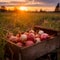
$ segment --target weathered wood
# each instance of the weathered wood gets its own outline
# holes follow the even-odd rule
[[[16,46],[16,44],[10,41],[6,40],[7,43],[6,48],[7,46],[6,50],[7,48],[7,52],[10,47],[10,52],[12,55],[12,59],[15,60],[35,60],[36,58],[40,58],[39,57],[49,53],[57,49],[58,48],[60,48],[60,31],[57,31],[49,29],[38,27],[34,27],[34,30],[37,31],[40,29],[44,30],[45,32],[51,35],[54,35],[55,37],[51,39],[47,39],[46,41],[43,41],[39,43],[35,44],[32,46],[27,47],[23,48],[25,47],[20,48],[19,46]],[[8,54],[9,56],[9,51]],[[8,49],[8,47],[9,47],[9,48]]]
[[[56,35],[54,36],[60,35],[60,31],[51,29],[49,29],[39,26],[35,26],[34,29],[35,31],[42,30],[47,33],[51,35]]]

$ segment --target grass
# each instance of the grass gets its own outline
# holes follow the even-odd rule
[[[15,12],[17,13],[13,12],[0,12],[0,60],[3,60],[4,52],[4,47],[5,43],[4,39],[6,38],[4,38],[7,32],[10,31],[16,34],[18,31],[26,31],[28,29],[32,28],[36,25],[38,25],[48,28],[56,30],[60,30],[60,13],[34,13],[20,12]]]

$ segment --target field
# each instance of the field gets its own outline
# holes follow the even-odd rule
[[[0,60],[1,60],[5,59],[3,58],[4,54],[4,50],[5,40],[4,42],[5,38],[7,32],[12,32],[16,34],[17,33],[20,31],[26,31],[27,29],[31,29],[32,28],[36,25],[40,25],[40,26],[52,29],[59,30],[60,30],[60,13],[38,13],[24,12],[0,12]]]

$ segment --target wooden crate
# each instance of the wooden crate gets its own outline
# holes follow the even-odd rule
[[[47,33],[51,35],[52,35],[56,36],[52,39],[48,39],[39,43],[33,45],[28,47],[22,47],[22,48],[18,46],[14,43],[10,41],[6,40],[7,44],[5,46],[5,57],[7,57],[11,60],[35,60],[36,58],[40,58],[39,57],[49,53],[59,48],[60,48],[60,43],[59,45],[60,41],[60,31],[51,30],[51,29],[42,28],[39,26],[35,26],[34,29],[36,31],[40,30],[39,29],[43,30]]]

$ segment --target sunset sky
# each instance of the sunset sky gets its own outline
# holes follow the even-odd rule
[[[28,8],[32,10],[32,7],[34,11],[35,10],[42,8],[41,9],[49,11],[53,11],[54,10],[56,5],[57,5],[58,1],[60,4],[60,0],[0,0],[0,2],[9,2],[13,1],[22,2],[26,2],[26,3],[29,7]]]
[[[3,2],[15,1],[27,1],[25,0],[0,0],[1,2],[5,1]]]

